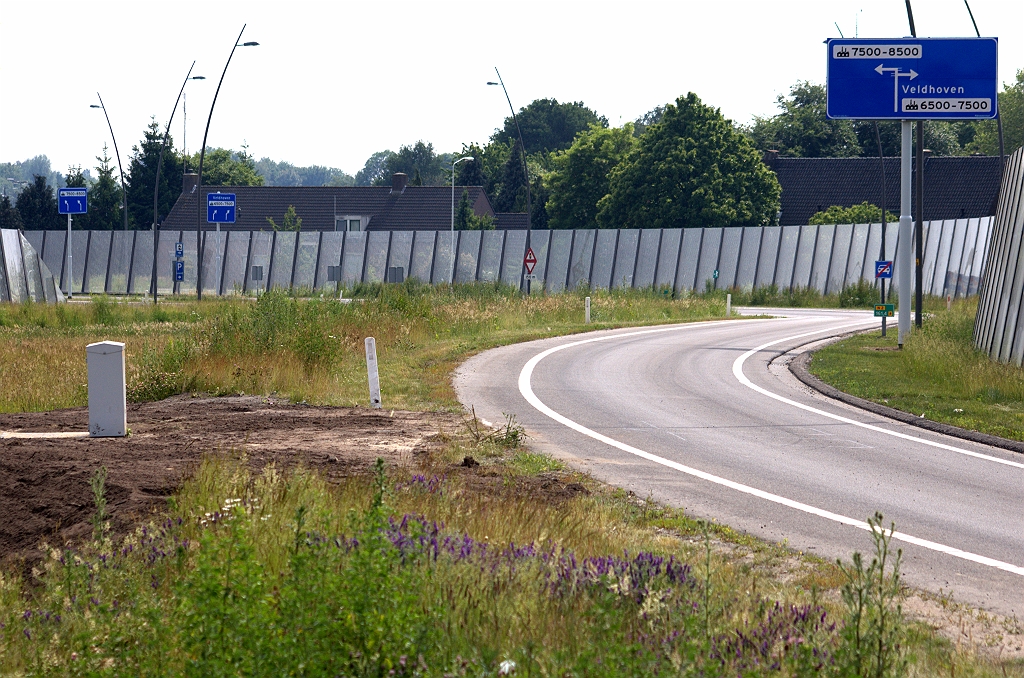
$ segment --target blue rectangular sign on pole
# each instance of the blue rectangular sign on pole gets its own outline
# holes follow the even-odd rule
[[[68,214],[70,215],[87,213],[87,188],[58,188],[58,204],[59,214]]]
[[[893,261],[876,261],[875,263],[876,279],[892,279]]]
[[[211,193],[207,195],[208,209],[208,223],[235,223],[235,203],[236,195],[224,193]]]
[[[831,119],[900,120],[925,119],[989,119],[997,117],[997,38],[901,38],[897,39],[827,39],[828,58],[827,79],[827,117]]]
[[[184,281],[184,260],[174,260],[174,278],[176,282],[180,282]]]

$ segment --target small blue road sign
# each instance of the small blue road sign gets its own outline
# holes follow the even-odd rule
[[[997,68],[998,38],[902,38],[898,39],[827,39],[827,117],[835,119],[990,119],[996,117]]]
[[[236,195],[224,193],[211,193],[207,195],[208,203],[208,223],[235,223],[235,203]]]
[[[174,260],[174,278],[176,282],[182,282],[184,279],[184,260]]]
[[[876,279],[892,279],[893,261],[876,261],[875,264]]]
[[[183,243],[178,241],[175,245],[175,257],[179,259],[183,257]]]
[[[58,188],[58,206],[60,214],[83,214],[87,213],[87,188]]]
[[[717,280],[719,276],[719,270],[717,269],[716,268],[713,272],[713,278]]]

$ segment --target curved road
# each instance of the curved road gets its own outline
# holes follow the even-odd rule
[[[487,351],[465,362],[455,378],[460,400],[486,422],[498,424],[508,412],[525,426],[533,445],[602,480],[768,540],[777,541],[830,559],[873,550],[865,520],[877,510],[897,526],[896,544],[904,551],[903,571],[907,583],[1004,614],[1024,614],[1024,455],[940,435],[887,419],[823,397],[797,381],[785,367],[790,358],[813,342],[877,323],[865,312],[772,310],[782,318],[721,321],[597,332],[520,344]]]

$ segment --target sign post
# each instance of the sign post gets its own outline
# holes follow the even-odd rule
[[[208,209],[207,219],[209,223],[215,223],[217,235],[217,252],[216,257],[217,263],[215,272],[218,276],[215,284],[218,296],[220,292],[220,258],[221,246],[220,223],[235,223],[236,209],[236,194],[220,193],[209,193],[207,197]],[[196,266],[202,266],[201,260]]]
[[[901,120],[901,204],[897,250],[899,263],[899,299],[898,342],[901,347],[910,331],[912,244],[913,227],[911,178],[912,120],[939,119],[992,119],[997,115],[997,64],[998,42],[996,38],[914,38],[893,39],[827,39],[827,118],[832,119]]]
[[[88,206],[87,187],[58,188],[58,210],[60,214],[66,214],[68,232],[66,248],[67,258],[66,290],[69,299],[73,298],[72,237],[72,214],[86,214]]]

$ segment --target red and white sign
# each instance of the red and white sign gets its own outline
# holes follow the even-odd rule
[[[537,262],[537,259],[532,249],[533,248],[528,249],[524,258],[524,264],[528,273],[532,273]]]

